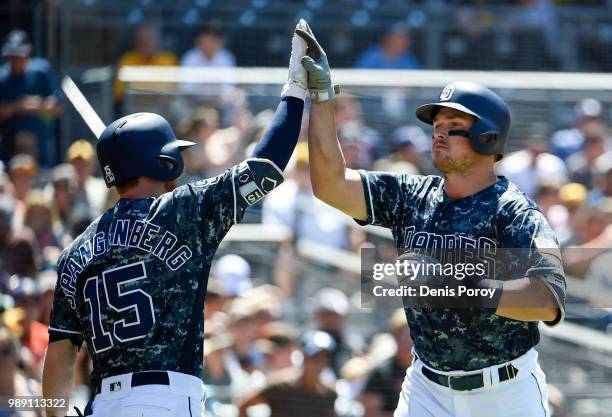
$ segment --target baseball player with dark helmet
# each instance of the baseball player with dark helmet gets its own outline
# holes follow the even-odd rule
[[[395,417],[508,416],[549,416],[544,374],[538,365],[534,346],[539,342],[538,321],[553,325],[563,320],[566,285],[555,235],[537,206],[506,178],[494,175],[494,163],[503,156],[510,125],[510,111],[498,95],[483,86],[468,82],[457,82],[447,85],[441,92],[437,101],[417,108],[416,115],[420,120],[433,126],[432,147],[433,164],[444,174],[440,177],[351,170],[347,168],[337,139],[333,110],[333,91],[327,57],[311,31],[297,31],[306,41],[311,51],[303,62],[308,71],[308,84],[313,102],[310,113],[309,144],[312,183],[315,196],[364,224],[373,224],[391,229],[399,252],[404,253],[435,248],[464,249],[473,253],[506,253],[508,259],[499,267],[505,271],[501,277],[487,275],[466,285],[475,290],[491,291],[492,296],[484,303],[479,299],[462,308],[438,307],[417,308],[404,304],[414,344],[414,363],[407,371]],[[425,275],[424,284],[432,280]],[[517,255],[510,248],[520,250]]]
[[[305,42],[294,34],[287,82],[282,91],[282,98],[269,128],[249,158],[218,176],[176,187],[176,181],[183,169],[182,151],[195,143],[177,139],[171,127],[163,117],[150,113],[137,113],[120,118],[106,127],[97,144],[97,154],[107,187],[116,187],[121,198],[116,205],[101,215],[61,253],[58,265],[58,279],[49,329],[50,341],[44,367],[43,390],[46,397],[68,396],[71,392],[75,357],[84,340],[94,361],[91,381],[96,388],[85,414],[96,416],[122,416],[173,417],[199,416],[203,413],[204,387],[200,378],[203,358],[203,308],[210,267],[217,247],[231,226],[240,221],[247,207],[257,202],[283,181],[283,171],[298,140],[306,92],[306,72],[299,61],[306,52]],[[66,410],[47,409],[48,415],[64,415]],[[295,28],[306,27],[302,20]]]

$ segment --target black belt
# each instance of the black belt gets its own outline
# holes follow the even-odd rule
[[[430,380],[438,384],[452,389],[458,391],[468,391],[481,388],[484,386],[483,372],[466,375],[448,375],[440,374],[423,366],[422,369],[422,373]],[[511,364],[508,364],[497,369],[500,382],[515,378],[518,374],[519,370]]]
[[[168,373],[164,371],[146,371],[142,372],[138,372],[132,373],[131,383],[131,387],[143,386],[144,385],[170,385]],[[116,386],[112,384],[120,384],[120,382],[112,383],[111,381],[111,392],[114,389],[121,389],[120,385]],[[99,385],[96,391],[96,395],[97,394],[101,393],[101,385]]]

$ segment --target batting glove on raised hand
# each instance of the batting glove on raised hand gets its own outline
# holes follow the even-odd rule
[[[338,86],[334,86],[331,81],[330,67],[325,52],[316,39],[310,28],[304,21],[305,27],[300,26],[296,28],[295,32],[305,41],[308,47],[307,51],[307,55],[302,57],[301,62],[308,73],[308,87],[311,100],[317,102],[330,100],[334,98],[338,90]]]
[[[297,31],[306,29],[308,26],[306,22],[301,18],[296,27],[292,39],[292,47],[289,65],[289,70],[288,79],[283,88],[281,94],[282,97],[291,96],[304,100],[308,90],[307,81],[307,72],[301,63],[301,59],[307,53],[307,46],[305,41],[301,37],[297,35]]]

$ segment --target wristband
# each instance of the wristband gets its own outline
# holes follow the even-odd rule
[[[312,101],[319,102],[327,101],[334,99],[336,95],[340,94],[340,87],[338,84],[334,84],[327,90],[309,90],[309,94]]]
[[[288,80],[284,85],[281,92],[281,97],[291,96],[303,100],[305,100],[306,95],[308,90],[303,88],[296,83],[290,80]]]

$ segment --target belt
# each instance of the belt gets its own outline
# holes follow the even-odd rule
[[[422,367],[422,373],[430,380],[438,384],[452,389],[458,391],[468,391],[481,388],[484,386],[483,372],[466,375],[449,375],[437,373],[426,367]],[[497,369],[500,382],[515,378],[518,374],[519,370],[511,364],[508,364]]]
[[[131,383],[131,387],[134,387],[146,385],[170,385],[169,377],[167,372],[163,371],[146,371],[144,372],[136,372],[132,373]],[[101,385],[99,385],[96,390],[96,394],[101,394]]]

